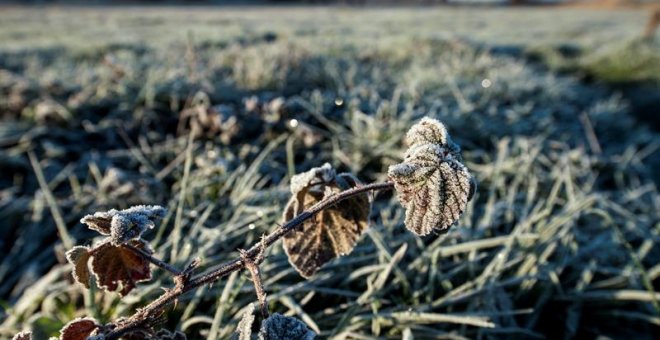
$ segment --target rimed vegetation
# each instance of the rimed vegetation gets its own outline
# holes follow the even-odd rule
[[[441,119],[462,149],[463,162],[480,185],[459,223],[448,234],[419,237],[404,229],[405,211],[391,192],[375,196],[370,227],[351,255],[332,261],[306,281],[290,266],[282,246],[271,247],[261,269],[271,311],[298,317],[323,338],[426,337],[592,337],[598,333],[616,337],[649,338],[659,327],[660,200],[658,195],[660,134],[634,118],[634,103],[607,88],[607,81],[657,83],[658,41],[639,41],[646,13],[573,10],[445,9],[364,10],[315,8],[239,9],[74,9],[3,9],[0,15],[0,247],[1,338],[32,328],[36,339],[55,336],[64,324],[83,315],[105,323],[126,316],[172,287],[171,275],[161,270],[125,297],[75,285],[63,252],[98,235],[78,222],[84,215],[141,204],[163,205],[170,212],[145,236],[158,257],[181,269],[198,256],[202,267],[232,259],[281,223],[292,175],[329,163],[367,183],[385,181],[388,167],[403,160],[405,132],[424,115]],[[168,311],[164,327],[185,332],[189,338],[228,338],[256,298],[249,273],[239,273],[184,296]],[[584,82],[576,68],[587,71],[594,81]],[[641,51],[630,60],[627,45]]]

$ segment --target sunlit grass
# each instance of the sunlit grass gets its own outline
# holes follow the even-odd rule
[[[117,296],[73,286],[51,211],[61,211],[68,231],[78,241],[92,237],[77,220],[91,212],[140,204],[160,204],[171,211],[159,228],[146,235],[159,256],[180,267],[199,256],[206,265],[229,259],[280,223],[290,175],[327,162],[355,173],[366,182],[385,179],[386,167],[401,160],[403,134],[418,118],[427,115],[443,120],[463,149],[465,162],[480,182],[477,194],[458,226],[445,235],[420,238],[404,231],[402,209],[390,194],[376,197],[371,227],[351,255],[332,262],[307,282],[297,275],[279,246],[273,248],[262,269],[271,309],[299,317],[324,338],[399,338],[406,333],[422,338],[453,337],[592,337],[597,334],[646,338],[658,324],[658,242],[660,201],[657,192],[660,139],[657,133],[632,118],[628,100],[570,75],[561,75],[524,59],[527,46],[574,44],[587,56],[579,62],[602,73],[602,80],[628,71],[612,72],[622,60],[606,53],[637,37],[645,15],[639,12],[540,11],[443,9],[367,10],[317,8],[149,10],[75,9],[9,10],[0,14],[0,168],[0,241],[0,296],[5,300],[0,337],[30,327],[45,338],[76,316],[90,315],[105,323],[126,315],[173,284],[166,274],[157,271],[155,280],[141,286],[120,302]],[[192,338],[229,338],[247,305],[255,299],[248,276],[240,274],[183,297],[168,313],[168,327],[182,329]],[[47,183],[38,184],[26,151],[33,150]],[[636,53],[656,67],[652,54]]]

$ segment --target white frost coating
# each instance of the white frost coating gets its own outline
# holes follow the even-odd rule
[[[411,128],[406,135],[406,141],[409,146],[413,146],[419,144],[433,143],[435,144],[446,145],[448,141],[449,136],[445,127],[444,124],[437,120],[432,118],[425,117],[419,122],[411,127]]]
[[[95,230],[104,235],[110,235],[113,244],[118,245],[124,243],[129,240],[140,236],[146,231],[154,228],[156,222],[164,217],[167,212],[165,208],[155,205],[139,205],[123,210],[117,210],[113,209],[106,212],[96,212],[92,215],[88,215],[82,218],[80,222],[87,225],[90,229]]]
[[[291,193],[295,194],[299,192],[313,184],[325,184],[329,183],[333,181],[336,175],[335,171],[329,163],[325,163],[322,167],[312,168],[311,170],[292,176],[290,186]]]
[[[443,124],[434,119],[425,118],[419,123],[414,125],[407,134],[407,141],[411,147],[406,151],[403,163],[390,166],[388,170],[388,176],[395,186],[400,202],[406,209],[405,224],[408,229],[419,235],[426,235],[434,231],[444,231],[456,222],[464,211],[476,188],[476,183],[466,167],[461,162],[460,147],[453,143]]]

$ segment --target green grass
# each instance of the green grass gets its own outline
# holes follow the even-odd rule
[[[466,214],[447,235],[419,238],[404,230],[401,205],[389,193],[376,197],[370,229],[351,255],[332,262],[308,282],[297,275],[280,246],[273,247],[262,268],[271,310],[299,317],[324,338],[400,338],[407,334],[422,338],[537,337],[615,337],[650,338],[658,330],[660,201],[657,191],[660,135],[632,117],[631,104],[615,92],[528,61],[524,51],[567,44],[580,49],[580,63],[605,80],[629,74],[611,51],[627,51],[642,29],[645,13],[573,10],[432,8],[363,10],[319,8],[148,8],[59,8],[31,9],[9,8],[0,13],[0,197],[0,297],[3,301],[1,338],[30,327],[45,338],[76,316],[93,316],[104,323],[129,314],[173,284],[167,274],[157,270],[155,279],[123,298],[73,285],[52,212],[60,211],[68,234],[82,245],[95,235],[77,221],[90,212],[145,203],[165,205],[170,211],[160,228],[147,235],[160,257],[180,267],[199,255],[205,267],[231,258],[279,224],[291,174],[328,162],[368,182],[385,180],[386,169],[403,156],[402,137],[415,120],[427,115],[441,119],[463,149],[466,164],[478,178],[479,189]],[[186,296],[168,311],[166,327],[184,330],[190,338],[229,338],[248,303],[256,300],[248,275],[242,273]],[[630,78],[641,82],[657,64],[650,42],[633,54],[647,72]],[[33,150],[47,183],[40,186],[26,152]],[[198,119],[200,132],[190,138],[191,120],[206,113],[218,121]]]

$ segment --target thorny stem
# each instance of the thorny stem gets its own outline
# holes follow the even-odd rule
[[[325,198],[279,227],[259,242],[243,252],[239,257],[214,267],[204,273],[199,274],[193,277],[187,277],[187,275],[179,275],[174,288],[169,290],[145,307],[140,309],[133,315],[119,323],[113,331],[105,335],[105,340],[117,339],[136,328],[148,326],[148,321],[152,319],[168,305],[177,300],[180,295],[206,284],[212,283],[229,274],[245,267],[245,258],[252,261],[278,240],[290,231],[323,210],[351,197],[367,192],[376,191],[393,190],[394,184],[390,182],[370,184],[349,189]]]
[[[262,238],[262,247],[262,251],[257,256],[255,260],[249,258],[244,250],[239,250],[243,264],[250,273],[252,277],[256,293],[260,306],[260,310],[263,319],[266,319],[269,315],[266,297],[266,295],[261,278],[259,267],[257,263],[263,260],[265,249],[265,245],[263,241],[266,238]]]

